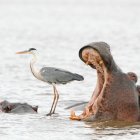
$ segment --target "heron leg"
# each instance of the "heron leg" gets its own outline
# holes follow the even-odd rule
[[[57,94],[56,95],[55,85],[53,84],[54,97],[53,101],[50,112],[46,115],[49,116],[51,116],[53,114],[52,111],[56,100]]]
[[[56,107],[59,99],[59,95],[57,90],[55,86],[56,96],[56,100],[53,111],[52,112],[53,115],[55,112]]]

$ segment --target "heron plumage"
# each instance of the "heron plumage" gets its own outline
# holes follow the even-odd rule
[[[68,71],[65,70],[52,67],[45,67],[41,69],[40,72],[41,77],[42,75],[43,81],[47,82],[51,84],[53,83],[58,84],[65,84],[75,80],[80,81],[84,80],[83,76],[82,76],[78,74],[72,73]]]

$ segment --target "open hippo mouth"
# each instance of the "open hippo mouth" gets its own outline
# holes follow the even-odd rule
[[[110,48],[109,45],[103,42],[94,42],[80,49],[79,54],[80,59],[85,63],[93,68],[97,70],[97,83],[94,91],[90,101],[89,102],[85,109],[85,111],[80,117],[81,120],[83,114],[84,117],[87,117],[91,115],[92,114],[96,114],[97,111],[100,106],[102,106],[102,102],[104,94],[104,90],[107,85],[109,79],[108,74],[109,72],[114,71],[118,68],[117,67],[110,52]],[[73,120],[75,115],[72,111],[72,118]],[[75,119],[77,120],[78,118],[76,117]]]
[[[90,103],[89,101],[88,109],[90,109],[89,105],[90,106],[92,106],[92,112],[94,115],[94,110],[97,110],[97,108],[100,104],[101,106],[101,101],[103,98],[103,92],[109,79],[108,77],[108,73],[113,70],[113,72],[116,68],[116,66],[113,60],[112,56],[110,52],[110,48],[106,43],[102,42],[98,43],[99,42],[95,42],[81,48],[79,52],[79,56],[82,61],[88,65],[89,65],[93,68],[97,70],[97,82],[96,87],[93,94],[91,101]],[[93,108],[94,106],[94,109]]]

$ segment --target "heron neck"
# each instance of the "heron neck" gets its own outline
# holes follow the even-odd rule
[[[39,70],[36,66],[35,68],[35,63],[37,62],[37,58],[34,52],[33,54],[32,52],[33,56],[33,57],[30,62],[30,68],[33,75],[38,79],[42,78],[41,77]]]

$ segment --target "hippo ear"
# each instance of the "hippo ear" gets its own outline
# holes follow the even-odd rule
[[[128,72],[127,74],[129,79],[135,82],[136,84],[138,80],[138,79],[137,75],[133,72]]]
[[[35,107],[32,107],[35,112],[38,112],[38,106],[33,106]]]

